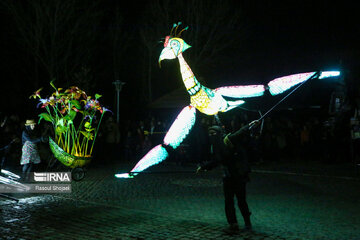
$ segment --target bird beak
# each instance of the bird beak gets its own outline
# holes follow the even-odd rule
[[[165,59],[175,59],[176,57],[176,56],[170,47],[165,47],[162,51],[159,58],[158,62],[159,64],[160,69],[161,67],[161,61]]]

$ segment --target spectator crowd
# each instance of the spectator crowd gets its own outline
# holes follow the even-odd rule
[[[283,160],[290,161],[294,159],[301,159],[329,163],[341,161],[357,161],[358,155],[356,145],[360,139],[359,113],[357,108],[351,108],[347,113],[343,113],[338,116],[334,115],[325,118],[308,111],[278,111],[273,113],[262,122],[259,127],[253,130],[247,140],[243,143],[247,150],[250,162],[255,163],[270,162]],[[94,164],[105,164],[117,162],[124,162],[135,163],[153,147],[161,143],[167,131],[170,127],[176,116],[167,115],[167,118],[151,116],[136,120],[122,118],[119,124],[109,115],[100,129],[94,152]],[[196,123],[188,136],[175,152],[169,160],[181,164],[185,164],[189,162],[198,163],[207,160],[209,151],[207,129],[215,123],[213,117],[198,114]],[[19,115],[1,113],[1,149],[15,139],[21,139],[21,134],[24,128],[25,119],[21,119]],[[221,115],[227,133],[235,131],[255,118],[245,111],[234,111],[233,114]],[[16,141],[11,147],[1,151],[1,158],[2,168],[20,168],[21,148],[21,141]],[[39,150],[42,161],[41,165],[44,170],[48,167],[52,155],[46,142],[39,144]],[[37,127],[37,136],[44,137],[51,135],[51,125],[44,122]]]

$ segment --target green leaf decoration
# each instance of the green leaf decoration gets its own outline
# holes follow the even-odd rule
[[[57,89],[54,84],[54,83],[52,82],[56,80],[54,78],[51,82],[50,80],[50,84],[57,92]]]
[[[62,133],[66,132],[68,128],[65,126],[58,126],[56,129],[56,134],[61,135]]]
[[[73,120],[74,120],[77,114],[77,112],[73,110],[70,110],[70,113],[67,115],[70,115],[72,121]]]
[[[62,126],[60,127],[64,126],[64,119],[62,118],[60,119],[56,122],[57,127],[58,126]]]
[[[68,114],[64,117],[65,120],[72,121],[75,119],[77,112],[73,110],[70,110]]]
[[[91,132],[95,130],[95,128],[87,128],[85,129],[87,132]]]
[[[86,138],[90,140],[93,140],[93,134],[89,132],[84,131],[80,131],[84,136]]]
[[[103,96],[99,94],[95,94],[95,99],[98,99]]]
[[[84,125],[85,128],[90,128],[91,126],[90,122],[87,121]]]
[[[73,106],[75,106],[75,109],[76,107],[79,111],[81,108],[81,103],[80,105],[79,101],[75,100],[72,100],[70,101]]]
[[[49,122],[53,122],[53,118],[47,113],[42,113],[38,115],[39,117],[39,121],[38,122],[42,121],[41,120],[41,119],[45,119],[44,120]]]

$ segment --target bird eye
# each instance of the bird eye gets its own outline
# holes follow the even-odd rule
[[[172,42],[171,45],[173,47],[177,46],[177,42]]]

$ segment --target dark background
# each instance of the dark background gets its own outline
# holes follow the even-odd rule
[[[345,1],[290,1],[286,3],[279,1],[151,1],[145,3],[141,1],[124,2],[107,0],[101,1],[38,1],[5,1],[1,5],[0,19],[2,32],[0,39],[1,112],[15,112],[25,117],[37,114],[36,101],[28,99],[30,95],[40,87],[44,87],[43,94],[49,94],[52,89],[48,83],[55,78],[55,85],[64,88],[74,85],[86,90],[90,96],[98,93],[103,95],[102,103],[115,112],[116,95],[112,82],[118,79],[126,83],[121,93],[121,101],[122,117],[133,118],[147,111],[148,104],[160,97],[182,86],[177,60],[165,61],[160,69],[157,62],[162,46],[159,40],[169,34],[172,24],[179,21],[190,28],[182,36],[185,41],[192,46],[184,55],[195,75],[202,78],[207,86],[213,88],[220,86],[265,83],[276,77],[294,73],[317,70],[341,70],[350,97],[356,94],[358,72],[359,40],[359,15],[356,11],[356,6]],[[57,42],[67,43],[66,28],[70,31],[78,19],[88,14],[89,18],[84,20],[79,31],[72,34],[74,43],[72,47],[71,56],[64,66],[58,65],[56,74],[50,74],[43,64],[35,64],[38,58],[34,52],[26,43],[26,38],[21,32],[31,29],[37,20],[34,6],[40,6],[40,11],[61,4],[73,3],[76,7],[68,23],[63,26],[64,33],[57,36]],[[314,98],[314,104],[322,103],[328,103],[329,92],[337,84],[322,81],[316,85],[308,84],[296,94],[291,104]],[[222,49],[214,54],[208,52],[198,58],[194,53],[204,46],[204,40],[215,38],[201,29],[219,29],[216,33],[225,36],[221,41],[209,42],[208,49]],[[229,4],[228,14],[219,14],[217,23],[213,18],[218,8],[210,5],[221,5],[225,3]],[[191,11],[194,2],[200,2],[213,12]],[[46,34],[41,44],[53,49],[61,46],[54,44]],[[74,75],[83,72],[84,67],[89,70],[81,81],[75,79]],[[236,15],[237,19],[229,26],[226,21]],[[114,47],[114,34],[117,30],[119,37]],[[55,26],[43,28],[44,32],[54,30]],[[147,36],[145,42],[141,34],[145,28]],[[114,51],[119,51],[116,63],[114,61]],[[198,39],[192,38],[194,32],[199,32]],[[18,24],[17,19],[26,19],[22,24]],[[319,84],[325,88],[323,96]],[[10,10],[16,2],[15,12]],[[317,89],[315,94],[308,89]],[[116,15],[122,20],[116,22]],[[70,72],[70,66],[77,66]],[[64,11],[60,13],[66,15],[69,11]],[[156,11],[153,6],[159,6]]]

